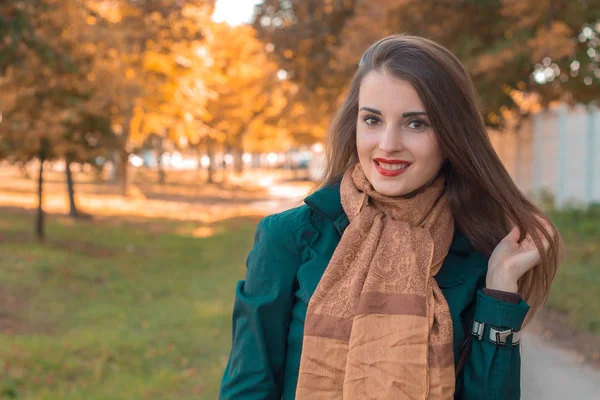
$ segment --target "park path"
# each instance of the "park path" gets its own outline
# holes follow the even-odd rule
[[[547,400],[600,400],[600,370],[581,363],[582,357],[575,352],[557,348],[543,337],[530,333],[526,333],[523,338],[522,345],[522,399],[527,400],[536,400],[540,399]]]
[[[600,400],[600,369],[584,364],[582,356],[576,352],[557,347],[548,339],[536,333],[526,331],[523,336],[522,343],[522,400]],[[301,204],[305,193],[306,185],[295,185],[294,183],[276,182],[268,189],[272,195],[272,200],[254,203],[255,207],[269,213],[279,212],[295,206]]]

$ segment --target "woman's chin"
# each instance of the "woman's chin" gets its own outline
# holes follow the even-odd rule
[[[407,190],[404,184],[400,182],[382,182],[377,180],[372,183],[372,185],[375,191],[382,195],[390,197],[396,197],[403,196],[411,191]]]

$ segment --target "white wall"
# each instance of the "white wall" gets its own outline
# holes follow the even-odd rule
[[[490,139],[506,168],[521,190],[527,195],[536,199],[542,190],[548,191],[554,195],[558,207],[569,205],[585,206],[587,204],[600,202],[600,109],[591,107],[591,113],[586,106],[579,105],[573,108],[562,106],[537,113],[523,122],[518,132],[490,132]],[[593,140],[593,147],[588,146]]]

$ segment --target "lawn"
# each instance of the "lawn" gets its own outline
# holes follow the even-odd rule
[[[227,220],[211,226],[161,220],[125,220],[73,221],[64,217],[50,217],[47,245],[37,245],[31,240],[32,214],[3,208],[0,212],[0,363],[0,399],[87,399],[215,399],[230,344],[231,309],[236,281],[243,277],[245,258],[252,244],[253,232],[258,219],[246,217]]]
[[[567,252],[567,260],[561,267],[554,282],[548,304],[552,308],[566,313],[570,321],[578,328],[592,332],[600,337],[600,205],[596,205],[586,212],[575,210],[551,213],[551,217],[565,240]]]
[[[215,399],[230,344],[231,309],[235,283],[244,276],[244,262],[252,243],[253,234],[258,218],[240,217],[209,225],[193,222],[152,219],[99,218],[94,221],[73,221],[65,217],[49,216],[47,244],[37,245],[31,237],[33,213],[13,209],[0,209],[0,398],[13,399],[77,400],[138,399]],[[567,312],[574,325],[600,334],[600,208],[587,213],[572,211],[552,215],[567,243],[568,259],[556,279],[549,302],[552,307]]]

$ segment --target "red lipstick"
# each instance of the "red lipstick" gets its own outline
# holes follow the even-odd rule
[[[375,158],[374,163],[377,170],[381,175],[388,177],[394,177],[399,175],[405,172],[411,164],[410,162],[402,160],[390,160],[382,158]],[[399,169],[386,169],[381,166],[382,162],[383,164],[398,165],[402,165],[403,167]]]

